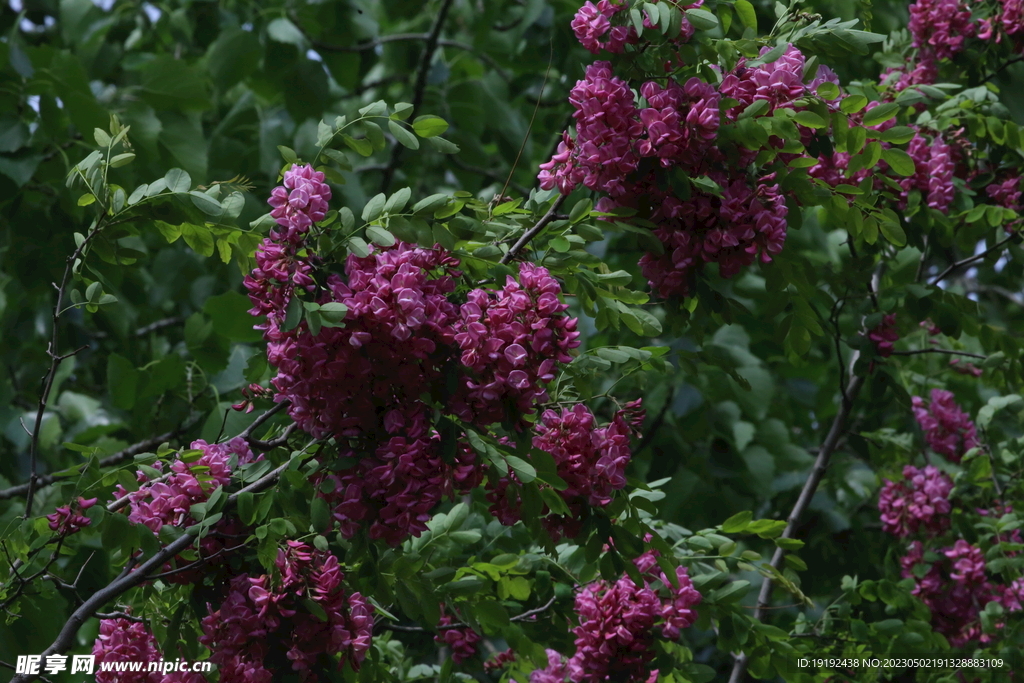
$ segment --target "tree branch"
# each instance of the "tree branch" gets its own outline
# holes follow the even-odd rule
[[[203,414],[196,414],[189,418],[186,422],[176,429],[137,443],[102,459],[99,462],[100,467],[107,467],[119,464],[137,455],[167,442],[192,428],[202,420]],[[27,493],[31,485],[27,483],[0,490],[0,500],[12,498]],[[72,477],[77,475],[58,476],[54,475],[36,476],[37,490],[50,485],[57,481]],[[86,465],[82,465],[80,470],[84,471]]]
[[[427,78],[440,35],[442,29],[453,0],[441,0],[441,6],[430,32],[426,38],[426,43],[417,74],[412,101],[412,110],[409,117],[410,122],[415,120],[424,97]],[[384,172],[381,184],[381,192],[387,192],[399,163],[404,149],[403,145],[395,144],[392,149],[390,160]]]
[[[799,520],[809,505],[826,471],[831,457],[843,433],[845,423],[849,416],[856,398],[864,382],[864,377],[854,376],[843,391],[840,408],[821,447],[811,472],[787,520],[787,524],[781,538],[792,538]],[[763,581],[753,619],[760,620],[770,601],[773,580],[766,577]],[[746,654],[740,654],[735,660],[729,683],[741,683],[749,661]],[[782,564],[784,553],[783,548],[777,548],[769,564],[777,570]]]
[[[567,195],[560,194],[553,204],[540,220],[531,228],[524,233],[501,259],[499,263],[507,264],[535,237],[556,217],[558,210],[567,198]]]
[[[905,351],[893,351],[891,355],[910,356],[933,353],[960,356],[965,356],[983,360],[987,358],[986,356],[968,352],[936,348],[929,348],[927,349],[921,349]]]
[[[953,263],[944,270],[929,283],[929,285],[935,285],[957,269],[983,259],[990,254],[1001,249],[1003,246],[1019,237],[1015,232],[981,253],[973,256]]]

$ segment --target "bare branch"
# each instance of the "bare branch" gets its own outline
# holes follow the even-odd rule
[[[938,348],[921,349],[904,351],[893,351],[891,355],[906,356],[910,356],[933,353],[940,354],[971,357],[978,359],[985,360],[987,357],[983,355],[967,352]]]
[[[1001,249],[1004,246],[1018,237],[1018,233],[1013,233],[986,250],[979,254],[954,262],[933,279],[929,284],[934,286],[956,270],[962,267],[983,259],[990,254]]]
[[[845,424],[852,410],[853,404],[864,382],[864,377],[854,376],[843,391],[840,408],[820,449],[810,474],[787,520],[787,524],[781,538],[792,538],[800,519],[808,507],[826,471],[832,454],[836,448],[843,433]],[[766,577],[763,581],[753,619],[760,620],[770,601],[773,580]],[[748,664],[747,654],[740,654],[735,660],[729,683],[741,683]],[[769,565],[777,569],[782,565],[784,554],[783,548],[777,548]]]
[[[426,38],[426,42],[419,66],[413,92],[412,107],[409,120],[415,120],[421,106],[425,92],[427,78],[442,29],[453,0],[441,0],[441,6],[430,32]],[[395,144],[392,149],[392,153],[381,182],[381,192],[387,192],[399,163],[404,149],[403,145]]]
[[[500,262],[504,265],[508,263],[535,237],[555,218],[561,205],[565,202],[567,195],[560,194],[553,204],[540,220],[531,228],[522,235],[502,258]]]
[[[190,429],[201,421],[204,416],[200,413],[192,416],[178,428],[152,438],[139,442],[99,460],[100,467],[108,467],[120,464],[136,455],[147,451],[175,438]],[[31,485],[27,483],[0,490],[0,500],[12,498],[27,493]],[[36,477],[36,486],[37,490],[61,480],[78,475],[44,475]],[[86,468],[82,465],[79,474]]]

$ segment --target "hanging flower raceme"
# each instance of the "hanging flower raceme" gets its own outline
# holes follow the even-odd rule
[[[99,634],[93,645],[92,654],[95,658],[97,672],[95,676],[96,683],[207,683],[202,675],[192,672],[171,672],[166,674],[161,671],[150,672],[147,667],[150,662],[158,662],[163,659],[154,636],[143,623],[121,618],[100,620]],[[142,669],[137,671],[127,666],[124,670],[104,670],[103,664],[131,663],[142,662]]]
[[[927,466],[922,470],[907,464],[903,470],[903,480],[898,482],[887,480],[880,493],[878,505],[884,530],[899,537],[906,537],[921,530],[928,536],[936,536],[949,528],[951,505],[948,497],[953,487],[952,479],[933,466]]]
[[[483,638],[470,628],[444,628],[434,637],[435,642],[449,647],[452,661],[459,665],[477,654],[477,643]],[[438,627],[449,626],[457,621],[453,617],[442,610],[442,614],[438,623]]]
[[[45,516],[48,521],[48,525],[51,531],[57,532],[61,536],[66,536],[76,533],[85,527],[91,525],[91,519],[81,514],[97,503],[97,498],[86,499],[79,496],[75,502],[66,506],[59,506],[54,513]]]
[[[557,492],[571,512],[567,515],[548,514],[543,521],[553,537],[575,537],[581,529],[585,505],[604,507],[612,501],[614,491],[622,489],[626,483],[625,470],[631,457],[629,440],[643,422],[644,413],[638,400],[628,404],[614,415],[611,423],[598,428],[595,417],[583,403],[561,411],[547,410],[542,415],[533,438],[533,446],[550,454],[555,461],[558,476],[566,482],[567,488]],[[509,486],[519,481],[510,469],[508,475],[490,484],[488,495],[492,514],[504,524],[511,525],[520,519],[518,500],[510,498]],[[542,514],[550,511],[545,504]]]
[[[929,563],[924,546],[918,541],[912,542],[901,562],[903,578],[914,579],[915,586],[911,593],[920,598],[931,610],[933,627],[948,638],[953,647],[962,647],[971,642],[988,642],[992,637],[982,632],[979,614],[989,601],[1004,601],[1005,590],[993,585],[986,572],[984,556],[981,549],[960,538],[952,547],[943,548],[934,555],[938,558]],[[1008,608],[1012,609],[1012,593],[1006,601]],[[916,569],[919,565],[927,566],[927,570]]]
[[[305,681],[320,681],[315,671],[319,669],[328,670],[334,665],[334,657],[340,655],[338,669],[347,663],[357,670],[371,644],[373,620],[371,608],[359,593],[347,594],[342,584],[344,576],[334,555],[315,550],[298,541],[287,541],[287,547],[279,550],[276,565],[280,575],[279,582],[264,574],[254,578],[242,573],[232,580],[228,594],[217,610],[210,609],[210,614],[202,620],[203,635],[199,641],[211,650],[211,660],[218,666],[222,683],[269,683],[274,679],[272,662],[290,662],[290,667]],[[307,606],[310,602],[316,605],[318,614],[313,614]]]
[[[913,40],[913,46],[919,48],[921,52],[937,59],[950,59],[964,49],[966,39],[975,35],[977,26],[971,21],[971,11],[968,3],[958,0],[917,0],[909,9],[910,15],[909,30]]]
[[[874,343],[877,353],[883,357],[888,357],[892,355],[894,348],[894,343],[900,339],[899,334],[896,328],[896,314],[886,314],[880,323],[868,332],[868,339]]]
[[[525,415],[534,412],[536,404],[548,400],[544,385],[554,378],[557,364],[571,362],[570,351],[579,346],[577,320],[564,315],[568,305],[560,301],[561,287],[545,268],[524,262],[520,268],[519,282],[509,276],[504,287],[497,291],[478,289],[469,292],[467,302],[460,308],[461,324],[455,339],[462,351],[460,359],[467,373],[451,403],[451,412],[465,421],[484,426],[507,420],[511,414]]]
[[[655,658],[654,643],[657,637],[676,640],[680,630],[693,624],[697,617],[696,606],[701,602],[701,595],[693,586],[686,567],[676,568],[677,587],[658,568],[655,551],[650,551],[633,560],[644,579],[644,586],[638,587],[629,576],[612,583],[599,580],[582,588],[576,597],[575,608],[581,623],[574,629],[576,652],[567,661],[549,649],[549,666],[531,675],[531,683],[595,683],[618,680],[623,683],[643,683],[656,680],[658,672],[651,670],[650,663]],[[660,590],[651,586],[660,583]]]
[[[235,455],[238,466],[263,458],[254,456],[246,440],[237,436],[224,444],[209,444],[203,440],[194,441],[190,448],[203,452],[199,458],[188,463],[176,458],[170,465],[170,472],[164,477],[152,480],[146,472],[138,470],[136,476],[141,486],[135,491],[129,492],[119,484],[116,489],[117,497],[128,496],[129,511],[128,518],[131,522],[144,525],[156,535],[164,524],[179,526],[187,526],[195,522],[190,513],[190,506],[206,501],[211,493],[219,486],[228,486],[231,476],[230,459]],[[164,463],[156,461],[153,468],[162,471]]]
[[[977,438],[975,425],[956,403],[951,392],[935,388],[931,392],[931,402],[926,406],[922,397],[912,397],[913,412],[918,423],[925,433],[925,439],[932,450],[955,462],[959,462],[967,451],[980,445]]]

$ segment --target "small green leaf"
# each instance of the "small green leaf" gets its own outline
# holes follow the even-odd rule
[[[709,11],[701,9],[687,9],[685,13],[688,20],[694,27],[700,30],[712,30],[718,27],[719,23],[717,17]]]
[[[292,148],[282,145],[278,145],[277,147],[283,159],[287,163],[291,163],[293,164],[298,162],[298,158],[296,153]]]
[[[881,103],[868,111],[864,114],[862,126],[875,126],[885,122],[895,116],[900,106],[895,103]]]
[[[86,193],[80,197],[77,202],[78,206],[84,207],[95,203],[96,199],[94,195],[90,193]]]
[[[366,235],[375,243],[383,247],[392,247],[396,242],[395,237],[388,231],[376,225],[369,225],[366,230]]]
[[[419,136],[425,138],[431,138],[443,134],[449,127],[448,123],[442,118],[432,115],[424,115],[416,118],[413,124],[413,131]]]
[[[388,126],[390,131],[397,141],[405,147],[414,150],[419,150],[419,142],[415,135],[396,121],[388,120]]]
[[[223,212],[223,208],[218,200],[203,192],[195,191],[190,191],[189,195],[193,204],[202,211],[208,215],[213,216],[220,216]]]
[[[896,148],[882,149],[882,157],[897,174],[903,176],[910,176],[914,175],[916,168],[914,160],[904,151]]]
[[[805,110],[796,112],[793,118],[796,123],[814,129],[826,128],[827,123],[822,117],[810,111]]]
[[[364,207],[361,217],[364,222],[371,222],[379,218],[383,211],[386,201],[386,194],[380,193],[370,199]]]
[[[191,187],[191,177],[187,172],[181,169],[175,168],[168,171],[164,178],[166,186],[171,192],[180,193],[188,192]],[[151,187],[155,186],[155,182]]]
[[[371,251],[367,243],[359,237],[353,236],[347,242],[347,247],[348,251],[357,257],[364,258],[370,255]]]

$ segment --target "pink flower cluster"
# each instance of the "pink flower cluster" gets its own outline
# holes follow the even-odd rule
[[[596,5],[589,0],[579,10],[572,21],[571,26],[579,42],[593,54],[597,54],[603,49],[613,53],[622,53],[626,44],[636,40],[636,32],[632,27],[620,26],[612,26],[611,19],[617,14],[629,8],[628,4],[619,0],[600,0]],[[606,35],[608,40],[601,41]]]
[[[977,437],[975,425],[956,403],[951,392],[939,389],[932,389],[930,404],[926,407],[923,399],[916,396],[912,398],[913,412],[918,423],[924,432],[926,440],[931,449],[954,462],[959,462],[967,451],[980,445]]]
[[[497,653],[483,663],[483,667],[485,671],[492,672],[499,670],[516,661],[516,654],[511,648]]]
[[[644,413],[638,400],[628,404],[614,415],[611,423],[598,428],[594,414],[584,404],[576,404],[570,409],[545,411],[536,427],[533,446],[552,455],[557,467],[557,473],[569,486],[558,493],[570,510],[570,515],[546,514],[544,524],[553,537],[575,537],[581,529],[585,506],[605,507],[611,502],[614,491],[622,489],[626,485],[625,469],[631,457],[629,438],[642,425]],[[509,499],[509,485],[519,481],[510,469],[507,475],[490,484],[487,497],[491,504],[491,512],[502,523],[512,525],[520,519],[518,501]],[[550,512],[545,504],[543,513]]]
[[[686,567],[676,568],[678,587],[674,587],[657,565],[655,551],[650,551],[633,560],[644,578],[644,586],[638,587],[629,576],[612,583],[600,580],[586,586],[576,595],[575,609],[581,621],[574,630],[576,651],[566,662],[555,651],[548,651],[549,666],[531,674],[531,683],[562,683],[567,679],[573,683],[597,683],[607,681],[638,683],[656,680],[658,672],[649,668],[655,654],[653,646],[659,631],[662,637],[672,640],[677,638],[680,630],[693,624],[697,617],[695,607],[701,602],[701,595],[693,586]],[[656,583],[662,584],[660,590],[651,586]]]
[[[292,669],[305,681],[318,681],[316,670],[328,670],[333,664],[335,655],[341,655],[338,669],[347,662],[357,670],[371,644],[373,622],[371,608],[359,593],[347,594],[342,584],[344,576],[334,555],[314,550],[299,541],[287,541],[287,547],[279,550],[276,564],[281,579],[274,582],[268,574],[254,578],[242,573],[233,579],[227,596],[218,608],[202,620],[203,635],[199,641],[212,651],[211,660],[218,666],[222,683],[269,683],[275,678],[267,665],[273,661],[290,661]],[[305,606],[309,602],[317,605],[327,617],[324,621]]]
[[[451,411],[463,420],[480,425],[492,424],[505,418],[511,406],[521,415],[532,413],[536,403],[546,401],[547,395],[543,385],[553,379],[557,363],[569,363],[572,359],[568,352],[580,345],[576,319],[563,315],[568,306],[559,300],[560,286],[545,268],[525,263],[520,268],[520,282],[509,276],[504,287],[496,292],[479,289],[472,290],[460,310],[461,320],[460,330],[454,337],[461,350],[460,360],[467,372],[467,377],[452,401]]]
[[[900,339],[899,334],[896,328],[896,314],[886,314],[881,322],[867,333],[869,340],[875,344],[876,352],[883,357],[888,357],[892,355],[894,348],[894,343]]]
[[[923,528],[927,536],[935,536],[947,530],[950,524],[949,515],[951,508],[949,496],[953,486],[951,479],[935,467],[929,465],[922,470],[907,464],[903,470],[903,481],[897,482],[887,480],[880,493],[878,505],[884,530],[899,537],[906,537]]]
[[[906,151],[915,163],[915,174],[899,181],[904,193],[901,202],[904,207],[908,193],[915,189],[922,192],[929,207],[947,213],[954,197],[954,188],[953,181],[955,166],[950,146],[940,135],[936,135],[930,144],[924,136],[918,134],[910,142]]]
[[[838,79],[827,67],[820,67],[810,85],[803,84],[804,56],[792,46],[776,61],[749,68],[744,58],[716,87],[695,77],[680,85],[670,77],[640,83],[641,107],[636,103],[628,83],[614,74],[611,63],[600,61],[591,64],[570,95],[576,123],[575,138],[566,133],[553,158],[540,166],[540,186],[567,194],[580,185],[607,194],[596,205],[600,211],[611,212],[625,207],[658,224],[655,234],[664,244],[664,254],[645,254],[640,263],[643,274],[660,297],[688,296],[692,279],[709,263],[718,263],[721,276],[730,278],[759,259],[766,263],[782,249],[786,234],[787,204],[774,176],[752,177],[748,170],[758,151],[740,147],[728,153],[715,144],[721,124],[733,122],[754,101],[767,101],[769,114],[777,107],[790,106],[826,81],[837,83]],[[678,168],[691,178],[704,177],[704,183],[693,184],[687,200],[680,199],[660,177],[662,170]],[[723,113],[719,104],[724,96],[739,102]],[[640,163],[650,158],[654,165]],[[811,129],[802,131],[810,139]]]
[[[98,683],[206,683],[206,679],[201,675],[193,672],[177,672],[167,673],[145,671],[145,663],[143,671],[104,671],[99,665],[105,663],[138,662],[149,663],[163,659],[153,635],[143,623],[121,618],[100,620],[99,636],[94,641],[92,652],[96,659],[96,671],[95,678]]]
[[[450,648],[451,658],[455,664],[460,664],[476,655],[477,651],[477,644],[482,637],[470,628],[448,628],[439,631],[434,639],[437,643],[446,645]],[[450,615],[443,612],[437,626],[449,626],[457,621]]]
[[[171,464],[169,476],[162,481],[150,481],[148,475],[140,469],[135,476],[141,485],[139,489],[130,493],[118,484],[116,491],[117,497],[129,496],[129,521],[146,526],[156,535],[163,525],[186,526],[194,521],[189,512],[191,506],[205,501],[217,486],[226,486],[230,483],[231,473],[229,462],[232,456],[237,456],[237,463],[241,465],[261,458],[255,458],[245,439],[237,437],[225,443],[209,444],[203,440],[194,441],[190,448],[204,452],[200,458],[190,463],[177,459]],[[154,465],[155,469],[162,470],[164,464],[158,460]]]
[[[74,503],[64,506],[57,507],[55,512],[46,516],[49,528],[63,537],[76,533],[85,527],[91,525],[91,520],[81,513],[92,507],[97,502],[97,498],[86,499],[79,496]]]
[[[954,647],[962,647],[973,641],[987,643],[992,637],[982,632],[979,615],[988,602],[995,601],[1011,612],[1020,611],[1023,581],[1019,579],[1006,586],[991,583],[986,571],[984,555],[981,549],[959,538],[953,546],[938,550],[938,561],[931,563],[927,561],[923,545],[918,541],[911,542],[906,555],[901,558],[902,577],[914,579],[916,585],[911,594],[920,598],[932,611],[932,623],[936,631],[946,636]],[[914,568],[923,564],[928,568],[923,572]]]
[[[1016,38],[1016,42],[1020,40],[1020,34],[1024,33],[1024,0],[1000,0],[1001,7],[998,16],[991,16],[980,22],[979,26],[978,37],[984,40],[991,39],[995,34],[995,43],[1001,42],[1003,37]],[[1020,47],[1018,43],[1015,47]]]
[[[1000,183],[992,183],[986,187],[986,193],[997,205],[1020,212],[1023,208],[1020,201],[1022,196],[1020,176],[1012,176]],[[1007,223],[1003,226],[1008,232],[1013,230],[1012,223]]]
[[[966,39],[975,35],[976,27],[971,21],[971,11],[968,3],[958,0],[917,0],[909,9],[910,15],[909,30],[913,40],[913,46],[920,49],[922,53],[932,56],[936,59],[950,59],[964,49]]]
[[[575,319],[566,316],[560,287],[546,269],[527,264],[499,290],[473,289],[461,305],[456,303],[457,260],[439,246],[427,249],[400,242],[389,248],[376,248],[366,257],[349,256],[342,276],[334,273],[312,279],[319,262],[304,240],[311,224],[322,219],[330,195],[321,175],[305,167],[294,167],[285,173],[285,187],[276,189],[269,200],[281,229],[273,231],[257,255],[257,267],[246,280],[256,316],[266,316],[266,323],[259,326],[268,342],[268,361],[279,370],[272,381],[278,401],[289,400],[289,415],[303,429],[317,438],[332,436],[341,442],[340,454],[354,461],[354,467],[333,466],[316,481],[347,537],[366,525],[372,538],[382,538],[394,545],[424,530],[432,509],[443,497],[466,491],[480,483],[483,473],[470,449],[460,448],[452,463],[442,459],[441,440],[432,423],[434,407],[440,403],[443,412],[482,426],[521,419],[548,397],[543,386],[553,378],[558,364],[571,361],[569,351],[579,345]],[[343,304],[346,310],[343,326],[325,326],[314,336],[305,322],[284,330],[289,299],[301,295],[320,305]]]

